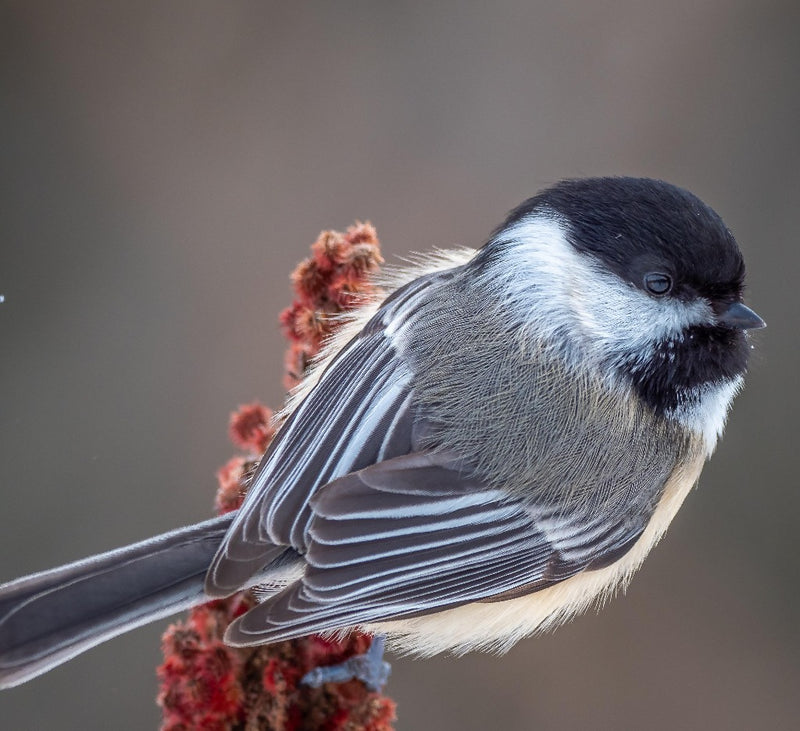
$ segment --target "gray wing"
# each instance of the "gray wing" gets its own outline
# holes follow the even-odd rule
[[[403,325],[412,321],[431,289],[452,277],[454,269],[418,278],[390,296],[362,331],[348,343],[325,370],[316,386],[295,410],[273,440],[251,482],[247,496],[211,565],[206,580],[206,592],[213,596],[225,596],[242,587],[262,566],[273,545],[288,545],[303,553],[306,549],[307,530],[311,515],[308,502],[319,487],[345,474],[413,450],[420,425],[412,405],[412,370],[397,349],[393,336]]]
[[[649,515],[608,524],[585,512],[569,515],[509,498],[506,492],[489,487],[444,453],[418,453],[392,459],[339,478],[321,490],[312,502],[313,513],[304,577],[248,612],[230,627],[225,640],[240,645],[265,643],[366,623],[430,613],[463,604],[532,592],[563,580],[580,571],[605,565],[624,553],[641,534]]]

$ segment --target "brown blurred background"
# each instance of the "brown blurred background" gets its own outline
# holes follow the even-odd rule
[[[357,217],[373,220],[389,256],[451,244],[478,245],[511,206],[560,177],[605,174],[656,175],[693,189],[723,215],[742,245],[749,265],[749,301],[770,325],[758,338],[748,387],[736,404],[726,436],[663,544],[655,551],[625,597],[547,637],[525,641],[508,655],[395,662],[390,692],[399,701],[399,731],[438,729],[797,729],[800,637],[798,630],[798,370],[797,221],[800,109],[800,5],[778,1],[566,2],[63,3],[22,1],[0,3],[0,290],[7,300],[0,307],[0,581],[132,541],[210,515],[215,469],[233,453],[225,435],[229,410],[255,397],[280,406],[283,347],[275,317],[290,297],[287,275],[322,227],[345,227]],[[0,694],[0,727],[11,729],[153,729],[158,723],[155,674],[162,623],[120,638],[25,686]]]

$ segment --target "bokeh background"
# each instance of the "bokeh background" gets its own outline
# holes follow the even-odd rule
[[[798,616],[798,364],[797,230],[800,106],[800,4],[773,0],[637,2],[268,2],[72,3],[0,2],[0,338],[0,581],[210,516],[215,470],[233,451],[225,436],[229,410],[256,397],[280,406],[283,344],[275,318],[291,297],[287,275],[320,230],[367,218],[377,226],[387,257],[453,244],[479,245],[508,209],[546,184],[571,175],[630,174],[662,177],[696,191],[722,214],[741,242],[749,267],[749,301],[770,324],[758,337],[748,387],[737,401],[726,436],[688,503],[624,597],[549,636],[523,642],[508,655],[395,662],[390,691],[399,703],[398,729],[796,729],[800,675]],[[0,725],[6,729],[153,729],[161,717],[154,703],[161,623],[120,638],[25,686],[0,694]]]

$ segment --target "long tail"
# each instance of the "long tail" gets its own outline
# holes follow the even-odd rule
[[[209,600],[203,591],[205,573],[235,514],[229,514],[61,567],[22,578],[0,586],[0,688],[18,685],[119,634]],[[268,566],[277,569],[285,563],[292,551],[276,545],[274,554],[266,558]]]

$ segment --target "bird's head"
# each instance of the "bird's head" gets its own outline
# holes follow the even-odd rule
[[[608,383],[632,390],[648,407],[669,418],[676,418],[704,434],[711,450],[722,428],[730,401],[740,387],[750,348],[746,331],[764,326],[763,320],[743,303],[745,266],[738,244],[719,216],[692,193],[661,181],[635,178],[595,178],[562,182],[519,205],[496,231],[476,261],[497,272],[501,270],[507,305],[533,335],[558,348],[571,367],[596,369]]]

